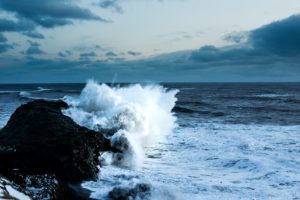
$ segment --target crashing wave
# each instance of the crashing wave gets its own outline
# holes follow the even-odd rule
[[[178,90],[169,90],[158,85],[148,85],[144,86],[136,84],[121,88],[117,87],[111,87],[105,84],[99,84],[93,81],[89,81],[81,93],[79,97],[74,97],[66,96],[64,99],[71,107],[63,111],[66,115],[71,117],[78,124],[94,130],[109,129],[117,130],[106,137],[110,138],[112,146],[120,152],[107,155],[103,158],[107,164],[112,164],[130,167],[139,166],[143,160],[144,154],[144,147],[152,144],[161,139],[176,126],[176,117],[173,115],[172,110],[177,99],[175,96]]]

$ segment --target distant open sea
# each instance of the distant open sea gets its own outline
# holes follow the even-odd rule
[[[176,96],[177,100],[171,114],[176,120],[176,124],[172,130],[165,134],[164,138],[151,145],[143,145],[145,157],[139,167],[121,167],[110,165],[104,166],[101,170],[98,181],[82,183],[82,185],[92,191],[92,197],[96,199],[105,199],[109,191],[116,186],[129,186],[137,182],[146,182],[152,186],[150,199],[189,199],[194,200],[207,199],[211,200],[220,199],[276,199],[293,200],[300,199],[300,83],[168,83],[162,84],[165,93],[178,88]],[[22,84],[18,85],[0,85],[0,129],[5,125],[16,108],[22,104],[40,98],[48,100],[78,98],[86,84]],[[115,94],[110,91],[105,93],[95,93],[105,99],[107,94],[114,96],[119,95],[139,98],[151,102],[154,94],[160,97],[160,93],[151,90],[148,97],[146,88],[141,98],[138,89],[123,90],[122,88],[133,87],[128,84],[114,84],[113,88],[119,88]],[[163,120],[157,120],[156,124],[148,124],[159,128]],[[93,98],[93,92],[89,91],[89,98]],[[164,99],[169,96],[163,96],[161,104],[164,104]],[[142,88],[147,86],[137,85]],[[132,96],[126,96],[130,92]],[[152,112],[150,108],[147,112]]]

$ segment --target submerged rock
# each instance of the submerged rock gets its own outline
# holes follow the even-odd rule
[[[99,153],[102,151],[110,150],[110,141],[101,134],[78,125],[69,117],[62,114],[61,110],[69,107],[64,101],[54,101],[36,100],[20,106],[12,115],[6,126],[0,132],[0,173],[20,184],[26,186],[29,175],[35,181],[30,181],[31,183],[41,181],[38,185],[49,184],[46,188],[54,187],[54,194],[58,188],[63,188],[70,183],[77,183],[86,180],[91,180],[97,177],[99,162]],[[55,185],[56,180],[60,181]],[[73,188],[77,187],[69,187],[68,190]],[[48,177],[46,174],[52,174]]]
[[[149,185],[144,183],[138,183],[140,184],[136,184],[133,188],[121,187],[116,187],[111,191],[109,193],[109,199],[112,200],[123,200],[142,199],[149,199],[150,192],[150,188],[151,189]]]

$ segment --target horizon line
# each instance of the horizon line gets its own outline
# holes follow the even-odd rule
[[[99,83],[110,84],[154,84],[152,83],[157,84],[222,84],[226,83],[231,84],[235,83],[244,84],[242,83],[249,84],[266,84],[283,83],[281,84],[288,83],[300,83],[300,81],[206,81],[200,82],[194,81],[190,82],[180,81],[176,82],[168,81],[156,82],[152,81],[134,82],[105,82],[95,81]],[[0,83],[0,85],[35,85],[39,84],[43,85],[67,84],[86,84],[87,82],[88,81],[84,82],[43,82],[45,83],[39,82],[23,82],[25,83],[19,82],[15,83],[11,82],[5,83]]]

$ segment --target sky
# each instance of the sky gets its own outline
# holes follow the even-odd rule
[[[153,0],[0,0],[0,83],[49,83],[84,82],[89,79],[94,79],[100,82],[249,82],[281,82],[300,81],[300,0]]]

